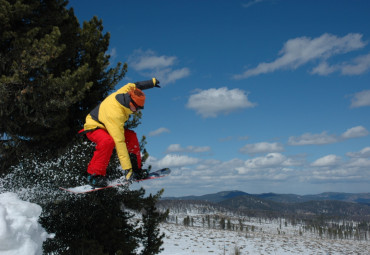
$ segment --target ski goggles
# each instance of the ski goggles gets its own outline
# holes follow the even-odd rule
[[[132,104],[134,105],[137,110],[145,109],[144,108],[144,106],[139,106],[138,103],[137,105],[135,101],[131,99]]]

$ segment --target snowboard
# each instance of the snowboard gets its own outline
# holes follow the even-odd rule
[[[120,186],[129,185],[130,183],[124,180],[119,179],[115,179],[117,180],[110,181],[108,186],[102,187],[94,187],[90,185],[85,185],[67,188],[62,187],[58,187],[62,190],[76,194],[81,194],[86,193],[93,192],[104,189],[116,187]],[[164,168],[153,172],[150,172],[146,178],[137,180],[134,180],[134,182],[139,182],[147,180],[155,179],[164,177],[170,174],[171,170],[168,168]]]

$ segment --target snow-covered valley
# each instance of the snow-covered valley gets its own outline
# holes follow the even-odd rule
[[[180,205],[171,206],[167,222],[161,224],[161,231],[165,234],[162,255],[176,255],[195,254],[199,255],[212,254],[222,255],[259,254],[283,255],[290,254],[321,254],[325,255],[344,254],[370,254],[370,243],[368,231],[360,233],[356,230],[359,223],[352,221],[334,221],[323,227],[316,227],[308,226],[304,221],[281,218],[257,217],[250,217],[243,215],[238,215],[222,208],[213,208],[208,205],[179,203]],[[330,229],[331,224],[337,226],[339,230]]]
[[[193,206],[184,210],[173,210],[169,215],[166,222],[160,224],[161,231],[164,235],[161,255],[182,255],[195,254],[199,255],[212,254],[220,255],[261,254],[321,254],[325,255],[344,254],[370,254],[369,232],[359,234],[352,231],[350,235],[338,232],[334,234],[324,230],[310,229],[301,222],[295,221],[292,225],[292,221],[281,218],[260,218],[235,215],[230,212],[208,207],[205,213],[205,207]],[[53,233],[48,233],[37,223],[42,209],[38,205],[20,200],[15,193],[3,193],[0,197],[0,255],[8,255],[12,254],[23,255],[42,255],[42,242],[49,238],[53,238]],[[334,224],[349,224],[356,229],[357,222],[346,222],[342,221]],[[140,214],[136,214],[136,218],[140,219]]]
[[[165,235],[163,249],[160,255],[179,255],[196,254],[200,255],[211,254],[236,254],[318,254],[329,255],[340,254],[370,254],[370,240],[348,240],[321,238],[313,234],[305,233],[299,236],[299,227],[295,228],[292,227],[284,228],[278,233],[279,223],[257,223],[254,231],[234,231],[204,228],[199,226],[193,227],[186,227],[183,225],[172,223],[162,223],[161,229]]]

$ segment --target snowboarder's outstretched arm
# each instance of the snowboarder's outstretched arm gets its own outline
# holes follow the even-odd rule
[[[156,87],[160,88],[159,84],[160,82],[156,78],[152,78],[151,80],[135,82],[136,87],[141,90],[143,90],[151,88]]]

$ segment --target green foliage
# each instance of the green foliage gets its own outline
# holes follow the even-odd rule
[[[22,198],[41,205],[44,210],[40,220],[44,228],[50,233],[55,233],[55,237],[44,242],[44,252],[51,254],[90,254],[94,255],[127,254],[137,254],[139,245],[143,247],[143,254],[155,254],[159,252],[163,236],[159,232],[158,223],[167,215],[156,211],[155,204],[163,192],[146,198],[144,189],[133,191],[126,189],[109,189],[78,196],[59,190],[59,186],[73,186],[86,184],[86,168],[92,156],[94,144],[75,134],[81,127],[88,112],[107,96],[124,76],[128,65],[119,63],[110,69],[109,56],[104,53],[108,50],[110,34],[103,32],[102,21],[95,17],[81,26],[74,14],[73,9],[67,9],[67,0],[0,0],[0,112],[0,171],[9,170],[0,181],[0,192],[9,191],[16,192]],[[121,176],[118,159],[115,152],[107,170],[111,179]],[[141,112],[133,116],[127,124],[128,128],[135,128],[140,124]],[[148,157],[144,147],[146,143],[144,136],[141,142],[141,151]],[[145,212],[141,220],[133,217],[141,211]]]
[[[135,112],[136,113],[130,115],[130,117],[129,121],[125,123],[125,128],[128,129],[133,129],[140,125],[141,124],[142,112],[140,111],[139,111]]]
[[[224,230],[226,225],[225,220],[225,218],[221,218],[219,223],[220,225],[220,229]]]
[[[189,227],[190,225],[191,220],[189,216],[188,216],[184,218],[183,221],[184,226]]]
[[[107,96],[109,92],[124,76],[128,65],[119,63],[113,68],[109,68],[109,55],[104,54],[108,50],[110,34],[103,32],[102,21],[94,17],[89,22],[84,22],[82,28],[74,14],[73,9],[66,9],[67,1],[63,0],[38,0],[34,1],[18,0],[0,0],[0,68],[0,140],[0,169],[6,169],[28,151],[47,150],[54,153],[75,137],[76,132],[81,128],[86,115],[97,103]]]
[[[136,221],[132,220],[133,214],[125,210],[121,209],[122,205],[129,208],[133,206],[136,210],[137,205],[128,203],[131,201],[136,201],[140,203],[143,198],[144,191],[136,192],[121,192],[115,189],[109,189],[82,196],[76,196],[70,199],[55,203],[51,203],[46,207],[50,214],[41,218],[41,223],[48,232],[56,234],[55,238],[49,239],[44,245],[44,252],[57,252],[57,254],[115,254],[120,251],[124,254],[135,254],[140,241],[141,230]]]
[[[144,225],[142,230],[143,244],[143,249],[140,255],[153,255],[158,253],[163,250],[161,246],[163,243],[162,239],[164,238],[165,234],[160,234],[160,230],[158,226],[161,222],[165,220],[168,215],[169,211],[168,210],[164,213],[158,212],[156,206],[156,204],[162,194],[163,194],[164,190],[160,190],[155,196],[150,195],[145,199],[144,204],[144,210],[142,214],[142,220]]]
[[[141,151],[143,165],[145,163],[149,156],[149,154],[145,148],[146,143],[147,145],[146,136],[142,136],[142,137],[139,144]],[[151,170],[151,165],[150,165],[148,170]]]

